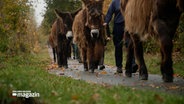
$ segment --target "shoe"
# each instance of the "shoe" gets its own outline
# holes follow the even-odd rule
[[[77,62],[82,63],[82,60],[80,59],[77,60],[79,61]]]
[[[138,65],[136,64],[135,63],[132,67],[132,73],[136,73],[138,69]]]
[[[123,73],[122,68],[118,67],[117,69],[117,73]]]
[[[73,57],[74,61],[76,59],[74,55]]]
[[[101,70],[105,69],[105,66],[104,65],[100,65],[99,68],[99,70]]]
[[[66,69],[68,68],[68,65],[66,65],[62,66]]]

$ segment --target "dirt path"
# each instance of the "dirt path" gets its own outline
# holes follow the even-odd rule
[[[71,77],[78,80],[85,80],[86,82],[93,83],[108,85],[117,85],[128,86],[136,89],[137,88],[144,89],[148,89],[157,91],[161,91],[179,95],[184,95],[184,79],[176,77],[174,78],[174,82],[172,83],[165,83],[162,81],[162,77],[159,75],[151,74],[150,73],[147,81],[139,80],[139,76],[138,73],[132,74],[134,75],[130,78],[126,77],[124,73],[125,72],[124,70],[123,74],[115,74],[116,70],[116,67],[108,66],[106,64],[106,68],[103,71],[99,70],[95,70],[95,73],[85,72],[82,64],[75,60],[71,59],[69,59],[68,62],[68,67],[70,68],[66,69],[60,68],[61,69],[54,67],[50,67],[48,71],[49,73],[54,74],[60,76],[64,76]],[[52,57],[51,50],[49,49],[50,56]],[[53,66],[55,66],[54,64]]]

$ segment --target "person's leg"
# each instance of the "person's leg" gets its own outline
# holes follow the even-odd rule
[[[117,72],[120,73],[122,73],[122,53],[123,55],[122,48],[122,44],[120,40],[120,43],[115,45],[115,60],[117,68]],[[118,41],[117,39],[116,41]]]
[[[115,58],[116,66],[122,68],[122,45],[121,41],[118,40],[114,38],[114,41],[119,42],[119,44],[115,44]]]
[[[114,36],[113,35],[113,40],[115,48],[115,59],[117,70],[118,73],[122,73],[122,64],[123,58],[122,60],[123,56],[123,49],[122,51],[123,43],[123,39],[122,41],[123,37],[124,29],[123,28],[123,24],[114,24],[113,34]]]

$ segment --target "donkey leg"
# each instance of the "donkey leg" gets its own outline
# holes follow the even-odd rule
[[[64,57],[64,52],[63,51],[65,50],[62,50],[62,46],[61,45],[57,47],[60,47],[58,48],[57,49],[57,53],[58,65],[59,67],[63,67],[64,65],[64,59],[63,61]]]
[[[132,64],[134,53],[133,43],[131,39],[130,38],[129,34],[127,34],[126,37],[126,39],[130,39],[128,40],[129,42],[127,44],[127,54],[126,58],[127,56],[126,60],[126,64],[125,68],[126,70],[125,74],[127,77],[131,77],[132,75]]]
[[[55,48],[52,48],[53,51],[53,55],[54,63],[56,63],[56,52]]]
[[[66,56],[67,54],[67,58],[71,58],[71,41],[69,40],[67,40],[67,47],[66,47],[68,52],[67,52]]]
[[[160,48],[161,52],[162,59],[161,64],[161,72],[163,77],[162,77],[164,82],[173,82],[173,72],[174,74],[172,66],[173,63],[172,60],[172,50],[173,46],[172,39],[169,37],[166,38],[165,36],[163,37],[161,37],[161,50]]]
[[[94,61],[95,57],[94,52],[94,47],[88,47],[87,50],[87,61],[89,69],[91,73],[94,73],[95,67],[95,59]]]
[[[67,50],[64,49],[63,52],[62,56],[63,60],[62,58],[64,68],[68,69],[66,68],[68,68],[68,64],[67,60],[68,58],[67,54]],[[66,47],[66,49],[67,49],[67,48]]]
[[[57,52],[58,65],[60,67],[62,67],[62,53],[61,52]]]
[[[88,71],[87,56],[86,51],[86,49],[82,48],[80,48],[80,53],[81,51],[80,55],[81,53],[80,57],[81,56],[84,67],[84,71]]]
[[[131,37],[133,41],[134,49],[134,53],[136,58],[138,62],[139,68],[140,69],[139,72],[139,76],[141,80],[147,80],[148,79],[148,75],[147,68],[145,64],[143,53],[143,49],[142,42],[141,42],[139,37],[138,34],[132,34]]]
[[[104,63],[104,53],[105,49],[103,48],[105,48],[103,43],[100,41],[98,41],[95,46],[95,54],[94,52],[95,56],[95,69],[97,69],[99,65],[99,69],[102,70],[105,68]]]

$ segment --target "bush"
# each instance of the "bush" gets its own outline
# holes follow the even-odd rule
[[[36,22],[34,18],[34,13],[32,8],[30,4],[27,0],[2,0],[4,1],[0,1],[0,38],[0,52],[7,52],[10,54],[18,54],[22,52],[31,52],[34,48],[37,38],[36,38],[37,36],[35,32],[36,32]]]

